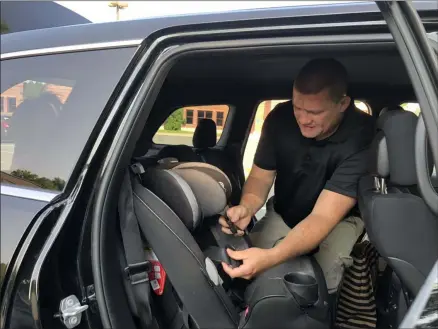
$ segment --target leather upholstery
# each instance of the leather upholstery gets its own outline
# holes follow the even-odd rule
[[[232,204],[239,204],[242,190],[239,175],[239,167],[236,161],[231,158],[224,150],[212,148],[216,145],[217,134],[215,121],[209,119],[203,119],[199,121],[193,137],[193,144],[199,157],[201,158],[201,161],[211,164],[219,168],[227,174],[233,186],[233,193],[230,200]]]
[[[378,131],[371,145],[371,149],[373,150],[370,155],[370,173],[376,176],[386,178],[389,176],[389,160],[386,139],[384,134],[382,131]]]
[[[213,120],[209,119],[199,119],[196,129],[193,136],[193,146],[198,149],[210,148],[215,146],[217,142],[217,133],[216,124]]]
[[[414,157],[415,137],[416,124],[418,119],[413,113],[405,111],[388,111],[379,118],[378,125],[381,130],[376,134],[372,150],[370,175],[362,178],[359,183],[359,206],[370,241],[374,244],[381,256],[385,258],[400,279],[407,291],[413,296],[417,294],[438,256],[438,218],[434,216],[421,198],[415,194],[417,180]],[[386,194],[375,189],[374,180],[376,176],[380,178],[385,178],[388,187]]]
[[[135,212],[143,234],[165,269],[186,310],[201,328],[266,328],[275,326],[275,328],[314,328],[329,329],[331,325],[331,313],[328,294],[324,277],[320,267],[313,258],[304,256],[274,267],[262,274],[251,283],[244,295],[244,304],[249,306],[248,313],[238,304],[233,304],[229,294],[225,293],[223,284],[217,278],[219,272],[210,266],[212,260],[207,258],[205,249],[200,248],[198,241],[194,237],[194,233],[202,227],[204,217],[221,211],[227,200],[227,188],[230,184],[223,172],[209,165],[196,163],[162,165],[154,168],[147,168],[142,177],[143,186],[137,183],[133,185]]]
[[[414,154],[415,148],[415,134],[418,118],[414,113],[407,111],[390,111],[379,117],[378,124],[383,132],[386,140],[389,165],[390,181],[394,184],[405,186],[416,185],[417,183],[416,171]]]

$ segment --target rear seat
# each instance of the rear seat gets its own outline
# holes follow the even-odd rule
[[[167,168],[162,165],[136,172],[142,180],[132,179],[132,189],[134,212],[140,227],[149,247],[152,248],[165,270],[169,280],[177,292],[186,311],[199,328],[263,328],[270,327],[275,323],[275,328],[308,327],[326,329],[330,328],[331,322],[328,294],[323,274],[313,257],[299,257],[284,263],[267,271],[249,283],[243,298],[244,310],[234,304],[225,290],[217,268],[196,241],[193,236],[196,231],[205,224],[204,220],[210,216],[223,212],[227,203],[231,185],[225,175],[212,166],[200,163],[184,163]]]
[[[242,191],[241,181],[239,177],[237,162],[234,160],[223,151],[214,148],[217,143],[217,130],[216,123],[210,119],[200,119],[193,136],[193,145],[197,154],[199,155],[203,162],[208,163],[219,168],[227,174],[233,186],[233,191],[230,201],[233,205],[239,204]]]
[[[230,200],[231,204],[235,205],[239,203],[242,191],[242,185],[244,181],[243,171],[239,175],[239,164],[229,156],[222,150],[216,149],[214,147],[217,143],[217,130],[216,123],[210,119],[200,119],[194,133],[192,141],[194,149],[186,145],[168,145],[162,148],[158,155],[158,159],[173,158],[180,162],[202,162],[210,164],[222,170],[227,175],[231,182],[233,190]]]

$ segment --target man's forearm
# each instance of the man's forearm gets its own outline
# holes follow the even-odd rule
[[[247,207],[253,215],[259,211],[266,201],[267,196],[272,185],[272,182],[265,182],[259,179],[250,176],[245,183],[240,204]]]
[[[291,230],[289,232],[287,236],[276,246],[270,249],[273,266],[280,264],[289,259],[308,253],[317,247],[329,234],[334,224],[327,221],[325,218],[318,215],[311,214]]]

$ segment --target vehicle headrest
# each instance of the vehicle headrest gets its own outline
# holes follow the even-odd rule
[[[383,131],[378,131],[375,136],[371,145],[371,149],[372,151],[370,155],[370,172],[372,175],[384,178],[389,178],[389,162],[388,153],[385,135],[384,135]]]
[[[200,119],[194,133],[193,138],[193,146],[200,149],[205,148],[214,147],[217,142],[217,137],[216,124],[213,120],[209,119]]]
[[[172,158],[176,158],[179,162],[198,161],[199,157],[193,150],[190,146],[181,144],[183,145],[167,145],[162,148],[159,152],[157,156],[158,159]]]
[[[418,118],[414,113],[407,111],[388,111],[380,116],[377,123],[378,131],[374,139],[372,147],[372,170],[381,177],[389,178],[390,182],[397,185],[405,186],[416,185],[417,181],[415,162],[415,135]]]
[[[397,105],[392,105],[390,106],[384,107],[379,113],[379,117],[380,117],[386,113],[390,111],[404,111],[404,110],[401,106]]]
[[[212,216],[223,213],[228,203],[228,199],[231,192],[231,184],[227,176],[218,168],[200,163],[193,163],[189,162],[176,164],[172,163],[150,168],[148,168],[142,176],[143,184],[168,205],[183,222],[190,231],[199,226],[203,218]]]

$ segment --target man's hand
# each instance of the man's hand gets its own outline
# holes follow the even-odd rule
[[[242,205],[238,205],[228,209],[227,215],[230,220],[238,229],[238,235],[243,235],[246,228],[250,222],[253,214],[248,207]],[[232,234],[228,224],[223,216],[220,216],[219,222],[222,227],[222,231],[227,234]]]
[[[250,248],[249,249],[238,251],[227,249],[227,252],[230,257],[236,260],[241,260],[243,264],[235,268],[231,268],[228,264],[222,263],[223,268],[226,273],[232,278],[240,277],[248,280],[268,269],[272,266],[270,250],[271,249]]]

